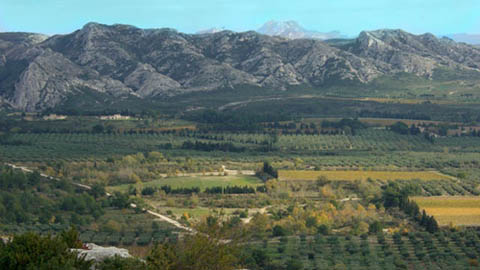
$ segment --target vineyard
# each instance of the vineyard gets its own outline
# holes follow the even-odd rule
[[[346,150],[357,151],[366,151],[370,150],[383,151],[390,151],[394,150],[398,151],[417,150],[415,151],[426,150],[431,150],[432,144],[421,136],[405,136],[383,129],[372,129],[360,130],[357,135],[303,135],[299,134],[295,135],[280,135],[275,145],[281,151],[296,151],[300,150],[315,151],[342,151]],[[219,134],[197,135],[201,138],[251,144],[261,144],[272,139],[272,136],[267,134]],[[480,138],[477,143],[480,147]]]
[[[124,155],[141,152],[147,152],[155,149],[167,152],[184,151],[181,146],[187,141],[197,141],[203,143],[231,143],[236,147],[243,149],[254,156],[259,152],[264,153],[268,149],[270,155],[288,155],[295,154],[300,155],[315,156],[343,154],[341,158],[345,159],[345,155],[357,155],[359,164],[339,164],[355,166],[363,165],[362,159],[372,161],[364,165],[375,165],[390,164],[398,166],[418,166],[418,162],[409,162],[409,159],[402,158],[402,155],[416,152],[436,156],[434,160],[421,158],[417,161],[433,168],[437,163],[436,159],[451,152],[460,152],[468,157],[473,155],[477,158],[480,151],[480,137],[444,137],[436,138],[433,144],[422,136],[401,135],[387,130],[370,128],[358,131],[357,135],[280,135],[273,137],[269,134],[235,134],[231,133],[207,134],[191,132],[176,133],[128,134],[99,134],[81,133],[77,134],[59,133],[46,133],[42,134],[20,133],[13,136],[14,143],[0,145],[1,158],[12,161],[31,161],[55,159],[75,160],[96,159],[104,158],[114,155]],[[382,160],[381,157],[384,153],[401,152],[392,159]],[[374,156],[365,155],[366,151],[378,153]],[[265,147],[272,143],[271,150]],[[212,152],[207,155],[219,155]],[[333,162],[340,157],[333,157]],[[439,157],[436,153],[443,153]]]
[[[290,238],[282,237],[279,241],[265,242],[259,247],[267,251],[267,255],[272,259],[272,265],[300,265],[305,269],[439,269],[479,269],[477,259],[480,253],[480,238],[477,232],[473,231],[452,233],[442,232],[435,234],[420,232],[403,235],[396,233],[392,235],[379,234],[375,236],[369,236],[365,235],[361,237],[347,236],[331,236],[317,235],[313,237],[302,236]]]
[[[393,180],[421,180],[425,181],[434,180],[447,180],[452,178],[434,171],[359,171],[361,170],[353,171],[303,171],[281,170],[279,172],[279,179],[288,181],[293,180],[316,180],[322,177],[324,177],[329,180],[338,181],[349,181],[362,180],[364,181],[368,179],[384,181]]]
[[[433,215],[440,225],[446,226],[450,224],[460,226],[480,226],[480,197],[458,196],[444,196],[442,197],[414,197],[412,198],[419,206],[422,210],[424,209],[429,215]]]

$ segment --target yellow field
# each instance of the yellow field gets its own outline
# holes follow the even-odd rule
[[[362,180],[366,180],[369,178],[376,180],[412,180],[416,179],[427,180],[438,180],[451,179],[451,177],[441,174],[435,171],[417,171],[413,172],[393,171],[307,171],[285,170],[279,170],[279,180],[317,180],[321,176],[325,176],[329,180],[342,180],[347,181]]]
[[[450,223],[461,226],[480,226],[480,197],[462,196],[441,196],[439,197],[412,197],[411,199],[415,201],[419,205],[420,209],[425,210],[429,215],[433,215],[441,227],[442,226],[449,225]]]

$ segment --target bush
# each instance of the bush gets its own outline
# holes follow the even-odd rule
[[[69,251],[69,245],[78,243],[78,239],[69,239],[72,234],[68,232],[63,236],[56,237],[48,236],[42,236],[32,233],[28,233],[21,235],[15,236],[12,241],[6,244],[0,244],[0,269],[66,269],[65,266],[69,266],[72,269],[86,270],[90,269],[92,262],[81,258],[77,258],[76,253]]]
[[[369,225],[369,233],[375,233],[375,234],[383,231],[383,225],[382,223],[378,221],[375,221]]]
[[[95,269],[100,270],[142,270],[147,269],[145,263],[137,259],[133,258],[123,258],[118,256],[114,256],[116,257],[107,258],[103,261],[97,265]]]
[[[317,227],[317,232],[320,234],[324,235],[328,235],[329,233],[329,227],[326,225],[324,224],[322,224]]]
[[[273,228],[273,236],[276,237],[284,236],[286,235],[286,231],[283,227],[279,225],[275,225]]]
[[[287,265],[286,270],[302,270],[303,268],[303,264],[301,260],[297,259],[289,259],[291,260],[287,261]]]
[[[149,244],[152,240],[152,236],[149,234],[144,234],[140,235],[137,241],[137,244],[141,246],[144,246]]]
[[[143,189],[141,193],[143,194],[141,195],[148,196],[153,195],[156,191],[156,189],[152,187],[147,187]]]

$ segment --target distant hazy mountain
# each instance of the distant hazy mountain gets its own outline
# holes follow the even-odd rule
[[[216,33],[227,30],[223,27],[221,28],[217,28],[215,27],[213,28],[208,29],[204,30],[201,30],[195,33],[198,34],[212,34]]]
[[[446,35],[448,37],[458,42],[464,42],[470,44],[480,45],[480,34],[469,34],[462,33],[458,34],[454,34]]]
[[[270,89],[286,90],[291,86],[314,88],[346,82],[367,84],[379,76],[396,74],[401,72],[429,78],[433,77],[434,70],[439,67],[455,71],[480,71],[480,48],[445,38],[440,39],[430,34],[414,35],[401,30],[383,30],[363,32],[355,39],[338,39],[327,42],[311,39],[288,39],[260,34],[254,31],[239,33],[223,31],[207,35],[196,35],[186,34],[170,29],[142,29],[126,25],[108,25],[90,23],[70,34],[47,37],[43,35],[23,33],[0,33],[0,103],[20,110],[39,111],[58,106],[71,99],[86,100],[82,104],[87,107],[93,104],[104,104],[108,101],[148,99],[155,97],[172,96],[188,92],[230,88],[248,85]]]
[[[256,31],[262,34],[273,36],[279,36],[284,37],[290,39],[318,39],[322,40],[342,38],[347,38],[339,32],[335,31],[324,33],[305,29],[298,23],[294,21],[288,21],[280,22],[272,20],[266,23]]]

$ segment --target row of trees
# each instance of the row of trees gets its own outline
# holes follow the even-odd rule
[[[223,187],[220,186],[216,187],[206,188],[205,193],[210,194],[251,194],[255,193],[255,188],[247,186],[242,186],[244,187],[238,186],[231,186]]]
[[[186,119],[201,123],[204,123],[198,127],[201,129],[208,132],[229,131],[235,131],[258,132],[263,130],[261,123],[276,121],[286,121],[292,119],[291,115],[286,114],[260,113],[250,113],[228,112],[220,112],[213,110],[205,110],[201,111],[195,111],[185,115]]]
[[[254,187],[244,186],[227,186],[225,187],[219,186],[215,187],[211,187],[205,189],[204,193],[209,194],[252,194],[256,192],[256,191],[261,192],[265,192],[265,188],[259,187],[258,186],[256,190]],[[141,191],[142,195],[153,195],[156,191],[161,190],[168,194],[181,194],[185,195],[196,194],[200,193],[201,191],[199,187],[194,187],[188,188],[184,187],[180,188],[173,188],[168,185],[164,185],[159,188],[151,187],[146,187]]]
[[[186,187],[178,188],[172,188],[172,187],[168,185],[165,185],[160,187],[160,190],[162,190],[167,194],[183,194],[187,195],[192,194],[196,194],[200,193],[200,188],[198,187],[184,188]]]
[[[383,206],[387,209],[397,207],[403,211],[427,230],[428,232],[433,233],[437,232],[439,229],[438,223],[433,216],[428,216],[424,209],[421,213],[419,207],[417,203],[409,199],[409,196],[414,195],[419,192],[418,186],[408,186],[401,188],[394,182],[390,182],[384,189],[382,195],[381,201],[383,202]]]
[[[263,180],[265,182],[270,179],[274,179],[278,178],[278,170],[275,169],[269,162],[265,161],[262,167],[259,171],[256,172],[256,176]]]
[[[410,127],[406,124],[402,122],[396,122],[396,123],[390,126],[389,127],[390,130],[399,134],[406,135],[417,135],[421,133],[419,128],[412,124]]]
[[[194,141],[196,142],[189,141],[185,141],[182,145],[182,149],[194,150],[201,151],[205,151],[209,152],[213,151],[234,152],[245,152],[247,148],[243,147],[240,147],[236,146],[232,143],[214,143],[208,142]]]

